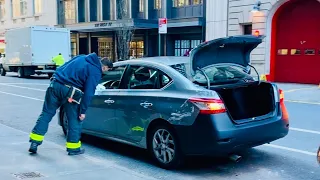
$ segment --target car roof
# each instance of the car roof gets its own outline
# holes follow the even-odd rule
[[[160,64],[169,66],[178,64],[182,64],[189,63],[189,57],[181,56],[158,56],[154,57],[146,57],[133,59],[122,61],[115,62],[117,63],[115,64],[130,64],[138,61],[141,63],[149,63],[154,64],[158,63]]]

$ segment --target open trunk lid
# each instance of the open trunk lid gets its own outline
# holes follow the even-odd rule
[[[243,35],[238,36],[232,36],[213,40],[202,43],[190,52],[190,65],[191,75],[194,76],[197,69],[201,69],[207,66],[222,63],[230,63],[240,65],[246,68],[250,62],[250,52],[254,49],[262,42],[263,36]]]

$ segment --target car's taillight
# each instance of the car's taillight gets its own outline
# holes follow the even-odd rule
[[[196,98],[190,98],[189,101],[195,104],[199,109],[201,114],[213,114],[222,113],[226,112],[226,109],[224,104],[222,100],[220,99]]]
[[[279,89],[279,92],[280,102],[283,102],[284,100],[284,93],[282,89]]]
[[[282,119],[283,119],[287,121],[289,121],[289,117],[286,107],[284,103],[284,94],[283,90],[279,89],[280,105],[281,110],[282,114]]]

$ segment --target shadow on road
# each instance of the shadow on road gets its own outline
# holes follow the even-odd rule
[[[227,158],[200,157],[188,157],[185,162],[183,167],[178,170],[174,171],[175,172],[192,175],[199,175],[203,176],[203,173],[208,173],[208,170],[212,173],[216,174],[223,173],[224,176],[234,174],[239,170],[252,165],[258,167],[254,164],[261,164],[261,160],[270,161],[274,161],[274,157],[262,151],[254,149],[249,150],[238,154],[243,156],[241,162],[237,163],[231,161]],[[82,135],[82,141],[97,148],[98,148],[123,156],[142,162],[147,164],[154,165],[151,158],[148,154],[147,150],[116,142],[96,137],[89,135]],[[249,172],[250,170],[255,171],[255,168],[248,168],[245,172]]]

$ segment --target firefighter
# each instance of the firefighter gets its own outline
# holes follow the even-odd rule
[[[58,53],[60,54],[56,56],[52,59],[52,63],[53,61],[56,65],[58,67],[62,66],[64,63],[65,62],[63,57],[61,53]]]
[[[81,136],[82,123],[85,118],[85,114],[87,109],[94,94],[96,88],[102,76],[103,72],[109,71],[113,66],[113,62],[105,58],[99,59],[95,53],[87,55],[80,55],[75,57],[56,70],[56,71],[51,80],[49,87],[47,88],[44,102],[41,114],[39,116],[36,124],[30,134],[30,140],[31,144],[29,150],[32,153],[36,153],[38,146],[42,144],[45,134],[47,133],[49,124],[55,114],[57,109],[62,106],[66,113],[68,120],[68,128],[66,148],[68,155],[77,155],[85,153],[81,146],[80,136]]]

